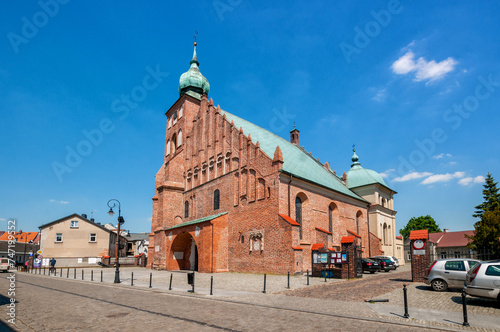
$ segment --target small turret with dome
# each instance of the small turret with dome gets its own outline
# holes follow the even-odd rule
[[[381,176],[375,171],[368,169],[363,168],[359,162],[359,157],[357,156],[355,148],[353,148],[353,155],[351,159],[353,163],[351,165],[351,169],[347,173],[347,187],[350,189],[378,183],[390,189]]]
[[[179,95],[185,94],[191,91],[199,95],[208,95],[210,88],[209,82],[201,73],[199,69],[199,63],[197,59],[196,48],[197,44],[195,40],[194,45],[193,59],[190,62],[190,66],[189,70],[181,75],[179,81]]]

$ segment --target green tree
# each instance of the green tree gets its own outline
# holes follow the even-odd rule
[[[485,183],[483,193],[484,202],[481,204],[475,207],[476,210],[473,216],[481,219],[474,224],[474,236],[466,236],[472,240],[468,245],[469,248],[481,254],[482,251],[490,252],[494,255],[486,258],[500,258],[500,195],[498,192],[497,184],[494,180],[491,174],[488,173]]]
[[[498,192],[497,184],[490,173],[488,173],[485,182],[483,193],[484,202],[481,204],[475,207],[476,211],[473,217],[477,218],[481,218],[485,211],[492,211],[496,209],[496,208],[500,208],[500,195]]]
[[[410,219],[404,228],[399,231],[402,236],[403,236],[405,240],[410,236],[410,232],[414,230],[418,230],[427,229],[431,233],[442,232],[438,225],[436,221],[429,215],[426,216],[414,217]]]

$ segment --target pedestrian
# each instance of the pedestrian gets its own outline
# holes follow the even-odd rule
[[[55,274],[56,272],[55,267],[56,261],[53,257],[50,261],[50,264],[49,275],[53,270]]]
[[[27,261],[24,263],[25,267],[25,272],[28,272],[28,261]]]

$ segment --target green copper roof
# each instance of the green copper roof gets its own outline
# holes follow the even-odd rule
[[[229,212],[223,212],[218,214],[201,218],[194,220],[185,222],[174,226],[167,229],[168,230],[174,229],[186,226],[200,223],[212,220],[223,215],[227,214]]]
[[[190,69],[186,72],[182,74],[179,80],[179,94],[181,95],[190,91],[193,91],[199,94],[204,94],[208,95],[210,88],[208,80],[203,76],[199,70],[199,63],[197,59],[196,50],[196,42],[194,48],[193,58],[190,62]]]
[[[245,135],[251,134],[253,143],[259,142],[261,150],[267,154],[272,160],[276,147],[279,145],[282,152],[284,162],[283,165],[283,171],[298,177],[315,183],[359,200],[364,200],[359,196],[344,186],[339,178],[330,171],[324,168],[322,164],[301,148],[278,136],[256,125],[238,117],[226,111],[222,111],[230,122],[233,121],[237,128],[242,128]]]
[[[381,176],[376,172],[372,170],[363,168],[359,162],[358,163],[359,158],[353,149],[354,154],[352,158],[353,164],[352,163],[351,168],[347,173],[347,187],[350,189],[354,188],[378,183],[392,190],[385,182]]]

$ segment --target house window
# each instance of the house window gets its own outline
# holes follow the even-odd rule
[[[90,236],[89,242],[96,242],[97,238],[97,234],[95,233],[91,233]]]
[[[177,122],[177,111],[175,111],[173,115],[173,124],[176,124]]]
[[[447,257],[446,252],[442,252],[441,255],[441,259],[446,259],[446,255]]]
[[[74,228],[78,228],[78,221],[74,221],[76,220],[72,221],[71,222],[71,226],[69,227]]]
[[[460,258],[461,256],[460,252],[455,252],[454,254],[454,258]]]
[[[333,233],[333,207],[330,205],[328,209],[329,228],[329,232]]]
[[[187,218],[189,217],[189,202],[187,201],[185,201],[184,208],[184,217]]]
[[[55,243],[56,242],[63,242],[63,237],[62,233],[56,233]]]
[[[300,239],[302,239],[302,200],[297,195],[295,204],[296,216],[296,220],[300,225],[299,229]]]
[[[217,188],[214,192],[214,198],[213,200],[214,210],[218,210],[220,207],[220,192]]]

